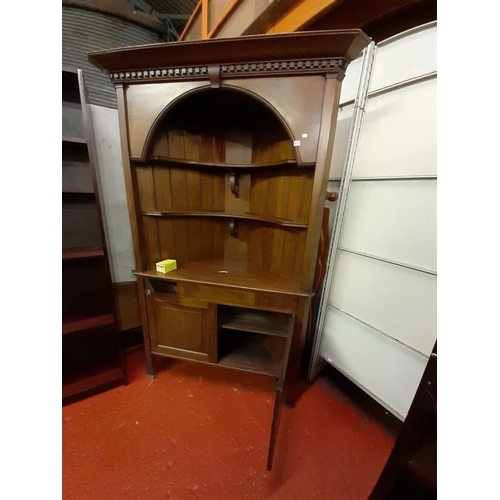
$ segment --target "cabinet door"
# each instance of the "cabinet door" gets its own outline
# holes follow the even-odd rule
[[[182,299],[174,295],[153,292],[148,297],[148,320],[151,339],[152,352],[171,356],[179,358],[209,362],[216,362],[216,323],[215,308],[213,304]]]

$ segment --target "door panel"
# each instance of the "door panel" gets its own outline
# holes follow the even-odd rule
[[[195,306],[186,304],[175,295],[157,293],[153,293],[149,296],[148,311],[148,316],[153,352],[185,359],[212,362],[216,362],[215,305],[207,303],[201,303]]]

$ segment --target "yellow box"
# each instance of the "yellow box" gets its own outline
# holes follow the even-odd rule
[[[176,269],[177,269],[177,265],[176,260],[172,259],[167,259],[160,262],[156,263],[156,271],[159,272],[163,273],[167,273]]]

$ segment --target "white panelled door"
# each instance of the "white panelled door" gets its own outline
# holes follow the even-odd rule
[[[437,176],[436,153],[436,23],[430,23],[382,42],[377,48],[370,88],[345,207],[341,222],[335,261],[329,268],[331,287],[325,291],[328,302],[318,336],[320,355],[397,416],[404,420],[411,403],[436,339],[436,297],[437,275],[436,248],[436,194]],[[341,176],[350,122],[353,84],[348,82],[343,97],[344,106],[339,114],[339,150],[333,160],[330,177],[332,183]]]

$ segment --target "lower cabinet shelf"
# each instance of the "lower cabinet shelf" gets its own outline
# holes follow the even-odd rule
[[[285,338],[266,336],[250,332],[227,330],[220,330],[218,338],[218,365],[266,375],[279,377],[285,343]]]
[[[286,341],[286,337],[290,334],[291,321],[292,315],[231,306],[219,306],[218,308],[218,335],[217,339],[218,351],[218,364],[224,366],[256,373],[279,377],[281,372]]]

